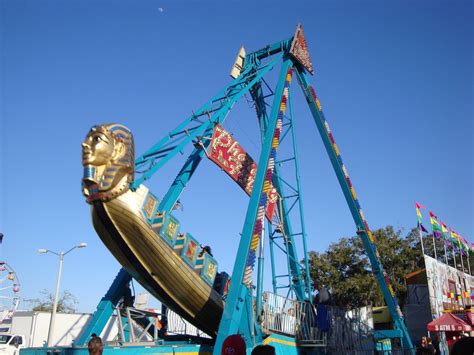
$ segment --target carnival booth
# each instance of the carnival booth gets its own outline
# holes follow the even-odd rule
[[[427,324],[427,330],[430,332],[445,332],[448,345],[449,348],[451,348],[452,344],[458,340],[464,333],[472,331],[472,327],[462,319],[451,313],[445,313],[440,317]]]

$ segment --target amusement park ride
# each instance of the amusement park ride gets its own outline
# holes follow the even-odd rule
[[[367,223],[345,166],[314,89],[309,83],[309,74],[313,74],[313,68],[302,29],[299,25],[294,36],[250,53],[241,48],[231,73],[233,81],[134,162],[133,134],[123,125],[111,124],[92,127],[83,145],[83,191],[92,209],[94,227],[104,243],[121,264],[123,268],[102,300],[87,328],[76,342],[76,346],[85,346],[93,333],[100,334],[128,289],[127,285],[133,278],[165,305],[210,336],[215,343],[213,353],[219,355],[225,339],[232,334],[241,334],[249,350],[262,342],[280,346],[292,344],[294,354],[298,344],[281,338],[262,327],[264,238],[268,237],[272,270],[273,294],[284,293],[286,297],[292,296],[302,304],[312,304],[312,288],[307,257],[305,223],[303,214],[299,167],[290,89],[297,81],[302,90],[345,197],[378,283],[394,321],[394,330],[387,332],[387,337],[399,338],[404,349],[411,349],[412,345],[393,289],[380,261],[374,238]],[[204,157],[208,157],[225,171],[250,197],[236,258],[231,275],[219,271],[217,262],[190,233],[180,231],[179,222],[172,213],[179,201],[180,196]],[[247,93],[251,96],[257,114],[262,140],[259,160],[255,162],[222,126],[234,104]],[[160,200],[142,185],[187,146],[193,149],[165,196]],[[276,87],[271,89],[264,77],[278,65],[280,70]],[[287,263],[287,273],[279,275],[276,269],[277,251],[281,251]],[[292,155],[281,159],[277,152],[282,144],[287,144]],[[293,175],[292,180],[285,177],[289,170]],[[285,286],[281,286],[281,279],[287,279]],[[304,255],[297,255],[299,249]]]

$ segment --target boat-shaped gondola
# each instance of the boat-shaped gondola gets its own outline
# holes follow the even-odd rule
[[[217,270],[217,261],[205,251],[190,233],[180,233],[178,220],[170,213],[161,214],[158,210],[158,200],[143,184],[135,191],[130,190],[128,186],[133,179],[133,138],[131,133],[125,126],[114,124],[92,127],[83,144],[83,163],[84,167],[83,190],[92,208],[93,225],[102,241],[122,266],[146,289],[159,300],[203,331],[212,336],[216,335],[223,309],[222,282],[218,282],[220,286],[215,285]]]

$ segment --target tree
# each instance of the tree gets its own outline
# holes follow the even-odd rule
[[[360,237],[356,236],[342,238],[336,243],[331,244],[325,253],[310,252],[309,258],[311,278],[316,287],[324,285],[332,290],[334,304],[340,307],[353,308],[368,305],[381,306],[385,304],[374,275]],[[395,231],[391,225],[373,232],[382,265],[389,276],[401,306],[405,302],[407,291],[405,280],[405,275],[418,269],[423,266],[423,257],[421,248],[417,248],[417,229],[411,230],[407,237],[403,238],[401,230]]]
[[[32,311],[40,311],[51,312],[53,307],[54,299],[54,295],[46,289],[39,292],[42,296],[41,298],[26,300],[25,301],[33,304]],[[76,312],[76,307],[79,302],[75,296],[69,291],[65,290],[58,298],[57,308],[57,312],[66,313],[72,313]]]

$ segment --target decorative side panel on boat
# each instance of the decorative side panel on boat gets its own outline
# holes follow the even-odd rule
[[[147,197],[146,201],[143,207],[143,212],[147,219],[151,221],[155,216],[156,210],[158,206],[158,202],[157,198],[150,193],[149,193]]]
[[[229,132],[225,130],[222,126],[216,124],[212,137],[210,151],[208,157],[222,169],[249,195],[251,195],[257,169],[257,164],[232,136]],[[279,196],[275,188],[271,185],[268,194],[268,202],[266,210],[266,217],[271,221],[275,212],[276,204]]]
[[[186,240],[184,246],[184,251],[182,256],[183,260],[187,262],[191,267],[195,267],[196,259],[198,251],[199,244],[196,240],[190,233],[186,233]]]
[[[159,234],[170,246],[174,246],[179,230],[179,222],[176,218],[169,214],[167,214],[165,218],[165,220],[159,232]]]

